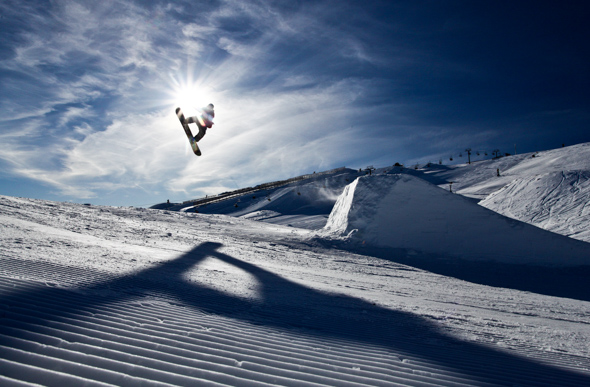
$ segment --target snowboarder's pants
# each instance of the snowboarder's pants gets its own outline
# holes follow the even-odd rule
[[[196,142],[200,141],[202,138],[206,133],[207,129],[207,127],[203,127],[200,123],[197,116],[194,117],[190,117],[186,120],[188,124],[189,123],[196,123],[199,130],[199,131],[194,137]]]
[[[197,123],[198,129],[199,127],[199,131],[194,137],[196,142],[200,141],[202,138],[206,133],[207,128],[206,127],[202,127],[199,123]]]

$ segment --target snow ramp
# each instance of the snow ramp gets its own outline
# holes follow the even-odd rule
[[[571,266],[590,265],[590,244],[559,235],[501,215],[480,206],[461,196],[442,189],[419,178],[407,175],[362,176],[346,187],[337,201],[321,234],[339,237],[349,236],[351,240],[370,246],[385,248],[400,248],[457,257],[464,259],[519,264],[528,264],[548,266]]]

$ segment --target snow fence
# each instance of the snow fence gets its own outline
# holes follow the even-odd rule
[[[505,217],[483,207],[466,198],[442,189],[419,178],[407,175],[379,175],[360,177],[347,186],[337,201],[322,232],[324,236],[348,236],[351,240],[370,246],[385,248],[402,248],[474,260],[480,260],[519,264],[530,264],[550,266],[571,266],[590,265],[590,244],[540,229],[531,225]]]

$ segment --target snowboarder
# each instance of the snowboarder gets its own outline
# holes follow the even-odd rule
[[[205,107],[201,109],[201,111],[199,115],[187,118],[186,121],[187,124],[192,123],[196,123],[199,131],[194,137],[195,142],[199,141],[203,138],[206,133],[207,129],[213,127],[213,120],[215,115],[214,110],[214,105],[210,103],[210,104]]]

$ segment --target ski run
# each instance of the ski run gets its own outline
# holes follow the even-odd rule
[[[345,168],[244,191],[201,205],[194,202],[155,206],[169,210],[96,206],[0,196],[0,385],[89,386],[206,386],[210,385],[371,386],[590,386],[590,183],[590,143],[571,147],[455,166],[438,165],[421,169],[394,167],[378,169],[371,175]]]

